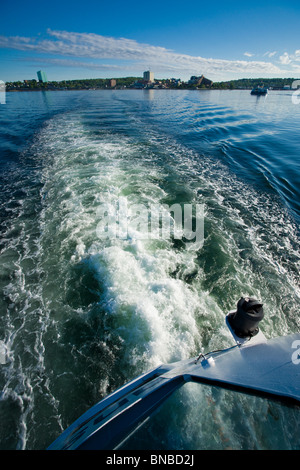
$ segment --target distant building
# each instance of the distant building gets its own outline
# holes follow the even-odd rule
[[[145,88],[146,84],[145,81],[141,80],[139,80],[135,82],[134,81],[133,88],[140,89]]]
[[[152,83],[153,81],[154,83],[154,72],[152,72],[149,70],[150,71],[145,71],[143,75],[144,81]]]
[[[204,77],[204,75],[200,75],[202,76],[191,76],[191,78],[188,83],[194,85],[200,86],[203,85],[207,87],[211,87],[213,83],[212,81]]]
[[[109,82],[109,86],[112,88],[116,86],[116,80],[114,79],[110,79]]]
[[[39,82],[46,83],[48,82],[47,78],[46,73],[42,71],[39,71],[38,70],[37,75]]]

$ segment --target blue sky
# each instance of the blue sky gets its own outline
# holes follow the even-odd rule
[[[203,75],[215,81],[251,77],[300,77],[300,2],[292,0],[287,2],[279,1],[244,2],[232,0],[208,2],[158,0],[101,0],[73,1],[0,0],[0,80],[9,81],[36,78],[36,70],[45,70],[49,80],[108,77],[141,76],[144,70],[153,69],[156,78],[176,77],[186,81],[191,75]]]

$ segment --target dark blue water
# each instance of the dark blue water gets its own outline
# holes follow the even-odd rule
[[[194,356],[201,350],[207,351],[228,346],[230,338],[224,326],[224,315],[235,306],[240,296],[251,295],[263,300],[265,312],[262,329],[267,338],[299,331],[299,304],[300,140],[299,136],[300,106],[292,104],[292,92],[271,91],[267,97],[252,97],[248,91],[92,90],[79,91],[7,93],[6,105],[0,105],[0,267],[0,336],[2,356],[0,367],[0,449],[43,449],[91,405],[138,374],[158,364]],[[172,398],[162,411],[164,416],[172,415],[172,428],[161,425],[161,418],[147,423],[133,446],[157,448],[299,448],[298,414],[274,404],[232,396],[209,387],[204,390],[192,386]],[[97,234],[100,205],[112,208],[120,200],[133,204],[198,204],[204,207],[204,243],[202,247],[171,238],[161,239],[131,238],[103,240]]]

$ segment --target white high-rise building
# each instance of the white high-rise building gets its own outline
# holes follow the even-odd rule
[[[154,80],[154,72],[152,72],[149,70],[150,71],[145,71],[143,75],[144,80],[149,82],[153,82]]]

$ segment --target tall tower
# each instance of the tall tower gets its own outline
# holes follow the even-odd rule
[[[149,70],[150,71],[145,71],[143,75],[144,80],[149,82],[153,82],[154,80],[154,72],[152,72]]]
[[[42,71],[38,71],[37,74],[39,82],[46,83],[48,82],[47,78],[46,73]]]

